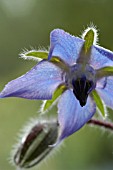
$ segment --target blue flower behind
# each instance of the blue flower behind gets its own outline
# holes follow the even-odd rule
[[[97,33],[95,27],[88,27],[84,32],[81,38],[73,36],[66,32],[60,29],[56,29],[51,32],[50,39],[50,49],[48,55],[48,59],[44,59],[40,62],[28,72],[22,76],[8,83],[0,94],[0,98],[11,97],[19,97],[28,99],[51,100],[56,90],[61,87],[65,87],[62,93],[58,99],[58,122],[60,126],[58,142],[72,134],[78,130],[92,118],[98,108],[101,112],[105,112],[105,105],[113,109],[113,72],[113,52],[101,47],[96,44],[97,37]],[[101,105],[103,107],[98,107]]]

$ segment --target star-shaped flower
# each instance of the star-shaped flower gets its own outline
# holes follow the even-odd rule
[[[28,72],[22,76],[8,83],[0,94],[0,98],[11,97],[19,97],[28,99],[32,99],[47,100],[44,107],[49,107],[57,98],[58,104],[58,121],[60,128],[58,142],[72,134],[81,128],[85,124],[90,120],[95,113],[97,108],[104,116],[106,114],[106,110],[105,105],[113,109],[113,52],[101,47],[96,44],[97,36],[97,30],[93,27],[88,27],[84,32],[81,38],[73,36],[64,31],[60,29],[56,29],[51,32],[50,39],[50,48],[49,52],[37,51],[26,52],[22,58],[31,58],[28,56],[37,56],[42,59],[39,63]],[[45,59],[47,55],[48,53],[48,59]]]

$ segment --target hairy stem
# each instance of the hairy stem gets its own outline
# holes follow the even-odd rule
[[[113,123],[107,121],[103,121],[96,119],[92,119],[87,122],[89,124],[96,125],[102,127],[103,127],[109,130],[113,130]]]

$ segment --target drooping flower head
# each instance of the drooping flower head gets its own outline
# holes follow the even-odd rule
[[[98,35],[95,27],[90,26],[83,33],[81,38],[73,36],[61,29],[56,29],[51,32],[50,37],[50,47],[49,52],[39,51],[34,50],[26,52],[22,55],[23,59],[35,57],[38,62],[38,58],[43,59],[39,63],[28,72],[22,76],[8,83],[0,94],[0,98],[11,97],[20,97],[28,99],[48,100],[44,102],[42,110],[44,111],[48,109],[55,101],[58,103],[58,122],[60,127],[58,140],[57,143],[72,134],[78,130],[86,123],[90,120],[96,111],[96,109],[100,111],[104,117],[106,114],[106,110],[105,105],[113,109],[113,90],[112,92],[113,84],[113,52],[102,47],[96,44]]]

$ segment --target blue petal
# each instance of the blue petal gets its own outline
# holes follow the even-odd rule
[[[113,52],[102,47],[98,46],[92,46],[91,53],[90,65],[91,65],[96,69],[97,69],[107,66],[113,66]]]
[[[68,64],[71,65],[74,63],[76,63],[76,61],[79,56],[79,55],[81,48],[83,45],[84,40],[81,39],[77,37],[75,37],[60,29],[56,29],[52,31],[50,37],[51,44],[50,45],[50,50],[48,59],[51,59],[52,56],[56,56],[60,58]]]
[[[2,98],[7,97],[20,97],[30,99],[51,99],[52,97],[52,95],[55,90],[62,82],[62,73],[61,69],[60,69],[50,62],[46,61],[42,61],[34,67],[28,72],[24,75],[8,83],[0,94],[1,99]]]
[[[107,106],[111,108],[112,110],[113,108],[113,77],[111,76],[106,78],[106,82],[104,86],[104,87],[100,85],[98,87],[97,85],[96,89],[100,96]],[[100,82],[100,84],[103,82],[100,81],[99,80],[98,85],[99,83]]]
[[[68,90],[64,92],[59,101],[58,106],[58,119],[60,126],[60,135],[58,140],[60,141],[65,138],[72,134],[78,130],[86,123],[89,121],[96,111],[96,106],[93,100],[89,97],[88,98],[86,105],[83,107],[81,107],[78,101],[73,94],[73,92],[72,90]]]

